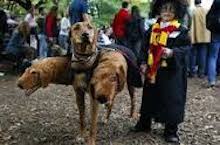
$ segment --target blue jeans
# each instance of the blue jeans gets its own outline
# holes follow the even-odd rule
[[[39,41],[39,56],[40,58],[44,58],[48,56],[48,46],[46,40],[46,36],[44,34],[40,34],[38,35]]]
[[[60,46],[66,50],[68,50],[68,36],[63,35],[59,35],[59,40],[58,38],[59,42],[58,40]]]
[[[220,75],[220,50],[219,50],[217,63],[217,74]]]
[[[209,84],[215,84],[216,80],[216,76],[217,74],[216,69],[218,56],[220,47],[220,42],[215,42],[211,43],[209,50],[208,63],[208,80]]]
[[[194,44],[191,50],[190,65],[190,72],[191,74],[195,74],[197,73],[196,66],[198,63],[198,75],[201,76],[205,74],[206,65],[206,61],[208,46],[206,43],[197,43],[199,44]]]

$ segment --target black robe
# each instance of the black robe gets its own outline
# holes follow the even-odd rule
[[[174,54],[172,58],[166,59],[168,66],[166,67],[159,67],[156,78],[156,84],[150,84],[146,79],[144,84],[141,110],[141,117],[146,118],[154,118],[157,122],[177,124],[183,122],[184,115],[184,111],[186,99],[187,83],[187,74],[186,57],[187,47],[191,44],[188,35],[188,30],[183,27],[181,27],[177,30],[181,32],[176,38],[169,38],[167,43],[167,47],[173,50]],[[146,41],[145,47],[142,51],[142,60],[147,61],[147,47],[149,47],[149,43],[150,42]],[[145,40],[150,40],[150,33],[149,31]]]

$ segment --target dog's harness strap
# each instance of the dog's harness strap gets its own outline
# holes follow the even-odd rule
[[[98,66],[99,60],[101,53],[100,51],[97,51],[96,58],[93,64],[90,68],[84,70],[80,70],[74,69],[72,67],[72,75],[73,77],[75,72],[77,74],[81,73],[85,73],[86,75],[86,81],[89,82],[93,74],[93,70]]]

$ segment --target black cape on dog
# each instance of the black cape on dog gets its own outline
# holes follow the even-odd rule
[[[107,48],[113,49],[120,52],[126,59],[128,66],[128,83],[132,85],[133,86],[138,88],[143,86],[142,80],[141,77],[140,70],[139,68],[137,59],[134,53],[128,48],[124,46],[115,44],[110,44],[112,45],[99,45],[98,48],[99,50]]]

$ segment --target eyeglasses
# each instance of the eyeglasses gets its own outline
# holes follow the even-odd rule
[[[166,12],[175,13],[175,8],[170,4],[166,4],[162,6],[161,9],[161,13]]]

